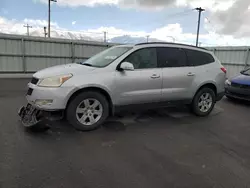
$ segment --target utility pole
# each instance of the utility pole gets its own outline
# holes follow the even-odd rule
[[[27,28],[27,34],[29,37],[29,28],[32,28],[32,25],[31,27],[29,24],[22,26]]]
[[[106,44],[107,40],[107,32],[106,31],[102,32],[104,33],[104,41]]]
[[[146,36],[147,40],[147,44],[149,41],[149,39],[150,35],[148,35]]]
[[[199,14],[198,15],[198,21],[197,34],[196,42],[196,46],[198,46],[199,38],[200,24],[201,12],[205,11],[205,9],[202,9],[200,6],[199,8],[195,8],[195,10],[197,10]]]
[[[46,30],[47,28],[48,27],[44,27],[44,35],[46,39],[47,34],[48,34]]]
[[[51,1],[56,2],[58,1],[56,0],[48,0],[48,38],[50,38],[50,29],[51,15]]]

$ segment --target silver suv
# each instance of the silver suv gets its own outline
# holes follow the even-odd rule
[[[187,45],[171,43],[142,43],[144,44],[114,46],[96,55],[84,62],[57,66],[45,69],[35,73],[31,81],[28,85],[29,89],[26,97],[28,101],[28,106],[20,109],[19,114],[22,118],[22,122],[27,126],[33,126],[35,117],[36,123],[42,117],[60,113],[65,115],[70,124],[81,131],[92,130],[99,127],[109,115],[112,115],[121,109],[138,107],[147,108],[162,107],[179,104],[189,105],[194,113],[199,116],[207,116],[212,110],[217,100],[221,100],[224,94],[224,85],[226,78],[226,70],[221,64],[219,60],[210,52],[205,49]],[[35,116],[27,115],[30,114],[35,114]]]

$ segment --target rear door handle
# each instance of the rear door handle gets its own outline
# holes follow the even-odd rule
[[[190,72],[186,75],[189,76],[195,76],[195,73]]]
[[[160,75],[154,74],[151,76],[151,78],[156,79],[156,78],[160,78]]]

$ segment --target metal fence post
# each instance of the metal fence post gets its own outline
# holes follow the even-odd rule
[[[21,70],[25,73],[26,73],[27,67],[26,66],[25,51],[25,42],[24,38],[21,38],[21,46],[22,60],[22,66],[23,70]]]
[[[71,55],[72,63],[74,63],[75,59],[75,45],[72,41],[71,44]]]
[[[213,52],[215,56],[216,49],[214,47]]]
[[[250,49],[248,48],[246,52],[245,63],[245,68],[247,68],[248,64],[249,53]]]

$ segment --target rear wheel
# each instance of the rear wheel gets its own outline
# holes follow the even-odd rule
[[[88,91],[89,92],[84,92],[78,95],[72,100],[68,106],[67,111],[67,119],[70,124],[78,130],[84,131],[88,131],[93,130],[99,127],[105,121],[108,116],[109,112],[109,105],[105,97],[101,94],[96,92]]]
[[[215,103],[215,93],[212,89],[208,88],[202,88],[195,96],[192,103],[192,110],[195,115],[200,116],[206,116],[210,114],[214,107]]]

